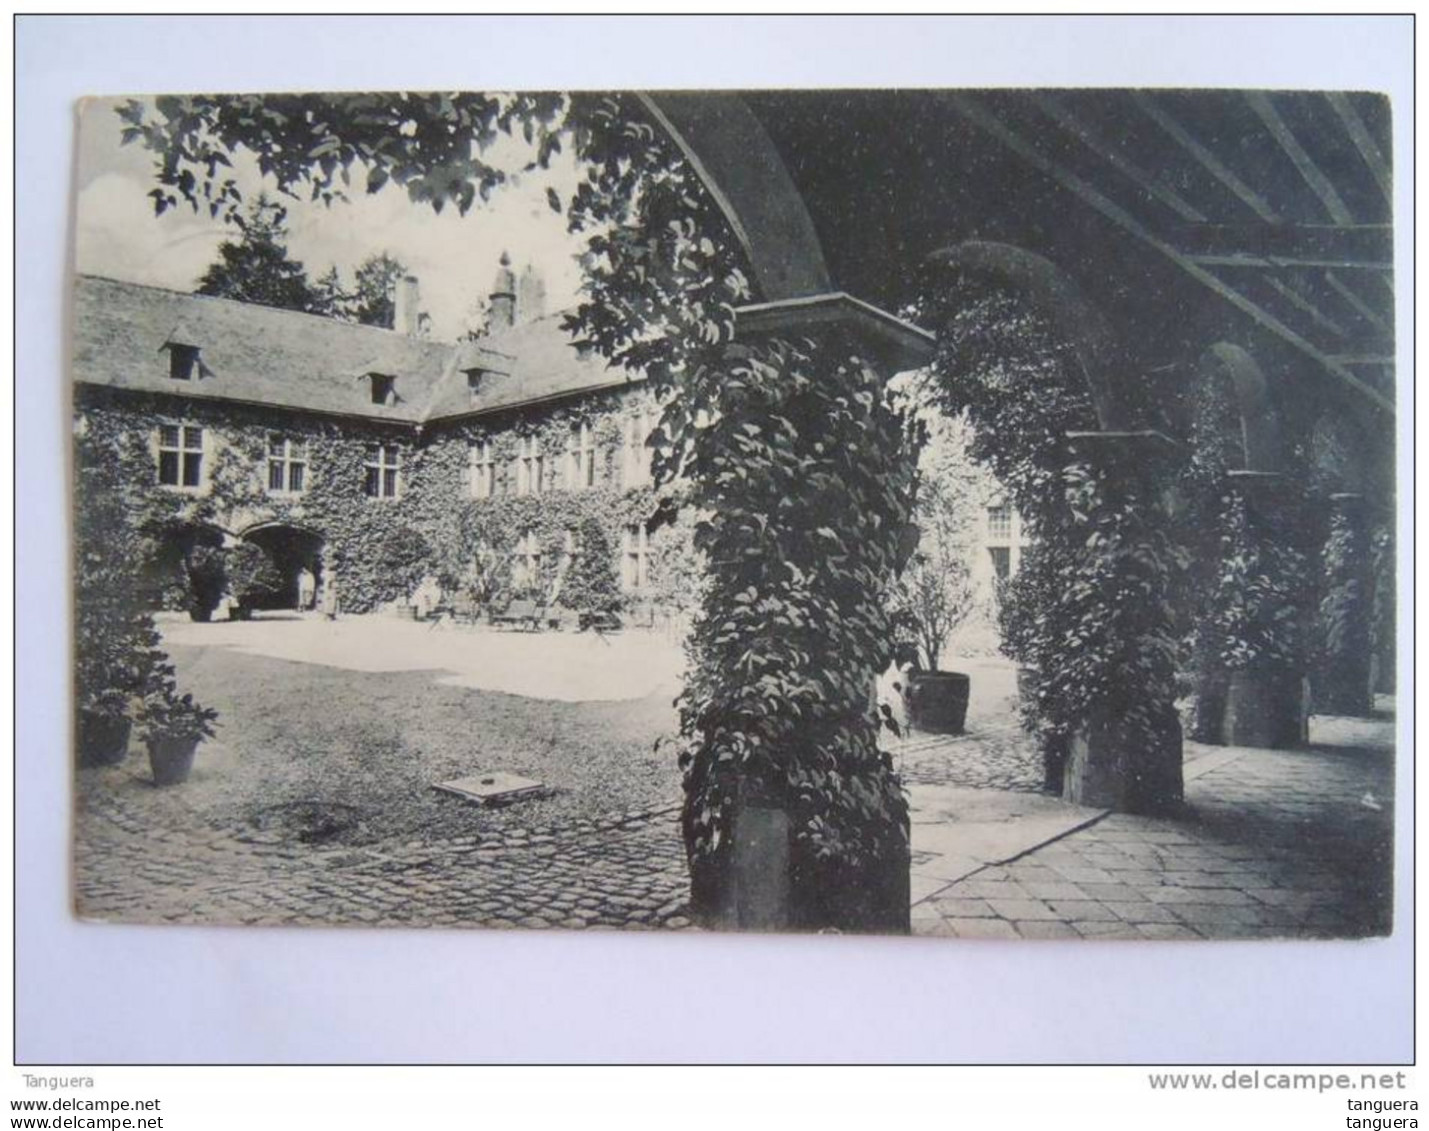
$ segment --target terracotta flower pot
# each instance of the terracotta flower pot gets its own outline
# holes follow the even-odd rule
[[[960,734],[964,729],[970,691],[970,677],[964,673],[938,672],[919,672],[909,676],[904,694],[910,722],[916,729],[929,732]]]
[[[148,738],[147,744],[153,780],[156,786],[166,786],[180,783],[186,780],[191,771],[197,747],[201,741],[200,736],[168,737],[155,737]]]
[[[132,724],[130,718],[93,712],[81,709],[78,713],[77,728],[77,753],[81,766],[109,766],[120,763],[127,753]]]

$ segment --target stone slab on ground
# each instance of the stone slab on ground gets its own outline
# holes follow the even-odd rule
[[[433,784],[434,789],[453,794],[481,805],[501,805],[540,795],[546,789],[542,782],[504,771],[494,771],[489,773],[480,773]]]
[[[989,865],[1004,863],[1099,819],[1105,811],[1066,803],[1049,796],[1006,791],[943,786],[910,786],[911,830],[913,858],[912,873],[915,880],[940,881],[943,887]],[[914,894],[915,905],[940,889],[922,883],[923,895]]]

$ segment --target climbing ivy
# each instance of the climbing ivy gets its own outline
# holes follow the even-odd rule
[[[1368,715],[1371,705],[1370,664],[1375,618],[1373,572],[1373,552],[1366,529],[1366,516],[1360,511],[1359,500],[1341,501],[1331,511],[1329,534],[1323,546],[1322,568],[1324,591],[1319,606],[1319,631],[1316,643],[1316,705],[1327,713]]]
[[[739,805],[774,804],[792,817],[797,924],[853,927],[869,920],[869,872],[907,852],[907,804],[889,758],[878,749],[878,723],[870,695],[874,678],[892,661],[895,639],[883,590],[906,556],[905,531],[912,514],[915,455],[910,419],[889,408],[880,377],[857,359],[854,341],[773,342],[744,349],[723,371],[721,414],[694,437],[689,452],[692,502],[708,516],[695,529],[696,544],[713,566],[690,641],[692,670],[680,699],[686,795],[683,819],[696,907],[710,912],[719,899]]]
[[[569,323],[616,364],[641,368],[664,399],[655,460],[658,482],[684,472],[694,515],[693,547],[708,568],[689,645],[689,676],[679,701],[685,793],[682,820],[696,913],[713,916],[727,897],[736,813],[745,806],[774,805],[790,818],[795,926],[853,928],[906,915],[906,906],[877,908],[880,896],[901,897],[886,868],[907,868],[908,807],[887,755],[880,752],[870,688],[892,658],[894,636],[882,595],[905,555],[917,451],[911,419],[892,408],[883,381],[859,357],[858,343],[838,331],[818,339],[734,344],[735,309],[750,293],[737,243],[698,179],[631,98],[604,95],[573,104],[572,122],[591,171],[570,206],[572,228],[591,233],[585,264],[587,298]]]
[[[192,596],[188,573],[196,544],[241,532],[256,523],[278,522],[313,531],[323,539],[340,580],[341,607],[351,613],[371,612],[392,601],[405,601],[429,575],[453,589],[481,555],[495,560],[502,581],[487,599],[507,599],[517,539],[529,532],[541,552],[542,574],[531,582],[536,592],[550,592],[568,531],[587,521],[598,521],[615,547],[625,527],[657,523],[661,552],[650,559],[651,592],[682,608],[690,607],[693,592],[679,583],[693,571],[690,539],[677,537],[680,485],[622,487],[619,470],[623,415],[631,403],[651,403],[646,394],[606,393],[534,414],[449,426],[418,439],[411,430],[226,404],[212,404],[84,387],[78,392],[88,427],[120,454],[118,471],[127,492],[126,515],[146,540],[151,588],[165,607],[186,608]],[[188,493],[157,485],[151,439],[160,424],[178,421],[204,427],[209,443],[206,490]],[[303,494],[268,493],[266,486],[267,437],[274,432],[305,441],[307,464]],[[569,435],[581,420],[590,425],[597,456],[596,486],[571,491],[562,486]],[[368,444],[380,442],[397,447],[402,462],[399,498],[369,498],[364,489]],[[520,442],[527,435],[539,440],[546,461],[541,494],[515,495]],[[495,496],[474,499],[469,473],[471,444],[490,439],[498,473]]]
[[[1072,735],[1114,716],[1135,749],[1158,750],[1169,733],[1180,734],[1176,711],[1177,608],[1186,558],[1165,521],[1161,492],[1171,470],[1149,447],[1112,460],[1106,451],[1094,459],[1076,450],[1068,433],[1097,431],[1099,427],[1081,358],[1044,313],[995,283],[968,278],[953,269],[931,279],[919,313],[939,334],[932,379],[935,395],[949,414],[966,413],[975,433],[970,452],[990,468],[1012,497],[1035,544],[1023,555],[1022,570],[1005,586],[998,614],[1007,651],[1025,667],[1023,721],[1041,739],[1047,785],[1059,789]],[[1153,809],[1169,799],[1168,785],[1133,767],[1128,805]],[[1154,420],[1155,390],[1144,384],[1119,390],[1129,419]]]

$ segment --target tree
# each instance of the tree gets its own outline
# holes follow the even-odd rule
[[[358,323],[392,329],[395,325],[395,294],[398,283],[407,273],[407,267],[387,252],[383,252],[367,257],[357,269],[355,276],[355,288],[351,296],[350,315]]]
[[[351,321],[351,305],[354,297],[344,286],[337,266],[333,266],[317,280],[312,289],[312,313]]]
[[[938,671],[941,653],[950,634],[967,619],[975,604],[975,594],[969,564],[969,547],[962,507],[946,483],[934,478],[921,483],[914,516],[921,533],[918,550],[894,590],[894,615],[905,641],[917,650],[924,671]]]
[[[286,247],[287,234],[284,208],[261,193],[242,216],[236,219],[242,229],[238,240],[224,240],[218,247],[218,260],[209,266],[199,281],[196,293],[305,312],[316,312],[321,303],[309,282],[302,263],[291,258]]]

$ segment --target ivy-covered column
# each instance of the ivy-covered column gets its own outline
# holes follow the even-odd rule
[[[879,722],[870,693],[875,677],[891,663],[894,640],[883,592],[907,553],[906,528],[911,519],[916,447],[910,421],[889,407],[883,379],[861,356],[852,335],[835,330],[797,345],[778,339],[733,347],[720,381],[720,412],[695,436],[690,466],[692,503],[702,515],[695,538],[709,565],[709,581],[690,641],[692,663],[681,705],[685,796],[683,826],[691,874],[693,911],[707,925],[735,928],[901,932],[909,928],[909,823],[907,803],[889,757],[878,748]]]
[[[1318,713],[1367,716],[1372,710],[1373,604],[1372,558],[1366,501],[1360,494],[1337,493],[1330,496],[1331,510],[1329,534],[1322,553],[1324,592],[1320,607],[1319,663],[1315,683],[1315,709]]]
[[[1200,628],[1224,677],[1225,695],[1222,710],[1205,739],[1219,744],[1269,748],[1293,747],[1307,742],[1307,722],[1305,621],[1309,577],[1300,533],[1303,499],[1285,476],[1267,472],[1230,471],[1226,478],[1220,522],[1221,550],[1218,575],[1208,623]]]
[[[1155,431],[1115,432],[1076,433],[1069,437],[1081,462],[1067,470],[1068,503],[1084,535],[1084,550],[1071,569],[1067,587],[1057,598],[1056,620],[1073,627],[1057,670],[1047,675],[1053,698],[1078,704],[1064,776],[1063,798],[1076,803],[1134,813],[1160,813],[1175,809],[1183,799],[1182,732],[1175,701],[1175,658],[1178,644],[1172,607],[1182,566],[1180,552],[1170,535],[1166,490],[1176,445]]]

